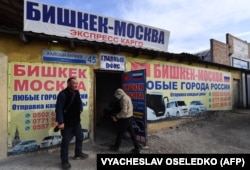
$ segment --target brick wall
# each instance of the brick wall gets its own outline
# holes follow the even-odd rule
[[[212,58],[212,62],[226,65],[231,65],[230,60],[229,53],[229,49],[227,44],[223,43],[213,39],[210,40],[211,52]]]

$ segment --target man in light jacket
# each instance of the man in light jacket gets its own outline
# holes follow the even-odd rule
[[[110,150],[113,151],[119,151],[119,148],[122,141],[123,135],[126,131],[128,131],[130,135],[134,145],[134,149],[131,150],[131,152],[135,154],[139,154],[140,152],[140,147],[135,134],[133,127],[133,106],[131,98],[125,93],[123,89],[118,88],[115,92],[114,96],[118,99],[119,99],[120,103],[121,110],[120,111],[116,116],[112,116],[110,117],[114,120],[113,121],[117,122],[118,127],[117,130],[117,134],[115,142],[115,144],[110,146]]]

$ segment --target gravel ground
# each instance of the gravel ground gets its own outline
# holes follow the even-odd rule
[[[250,110],[238,110],[236,111],[224,111],[209,113],[205,115],[195,117],[191,119],[187,119],[186,123],[173,127],[172,127],[148,134],[148,145],[142,149],[141,153],[153,153],[157,154],[172,153],[250,153]],[[100,145],[97,145],[95,149],[100,153],[110,153],[107,149],[112,140],[107,142]],[[123,141],[122,145],[120,149],[120,153],[127,153],[132,147],[132,143],[129,141]]]
[[[243,111],[217,112],[202,118],[193,119],[185,124],[176,127],[172,127],[168,129],[155,133],[149,134],[149,149],[144,151],[147,153],[250,153],[250,112],[247,110]]]

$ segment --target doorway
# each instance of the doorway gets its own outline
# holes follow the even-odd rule
[[[233,102],[232,109],[239,109],[240,107],[240,81],[238,79],[234,79],[233,82],[233,96],[234,100]]]
[[[95,93],[94,99],[95,103],[94,114],[94,139],[95,143],[100,144],[104,144],[109,143],[110,145],[112,140],[113,141],[116,135],[115,122],[113,122],[110,116],[111,113],[112,115],[112,110],[115,104],[117,104],[117,100],[114,96],[115,91],[117,88],[121,88],[122,76],[122,72],[108,71],[104,71],[96,70],[95,73]]]

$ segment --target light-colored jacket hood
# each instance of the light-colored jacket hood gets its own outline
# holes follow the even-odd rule
[[[125,94],[125,91],[124,93],[123,89],[118,88],[115,92],[114,96],[118,99],[120,100]]]
[[[120,119],[121,118],[129,118],[133,116],[133,106],[131,98],[125,93],[123,89],[118,88],[115,92],[114,96],[118,99],[120,100],[120,105],[121,109],[119,113],[116,116],[116,118]]]

